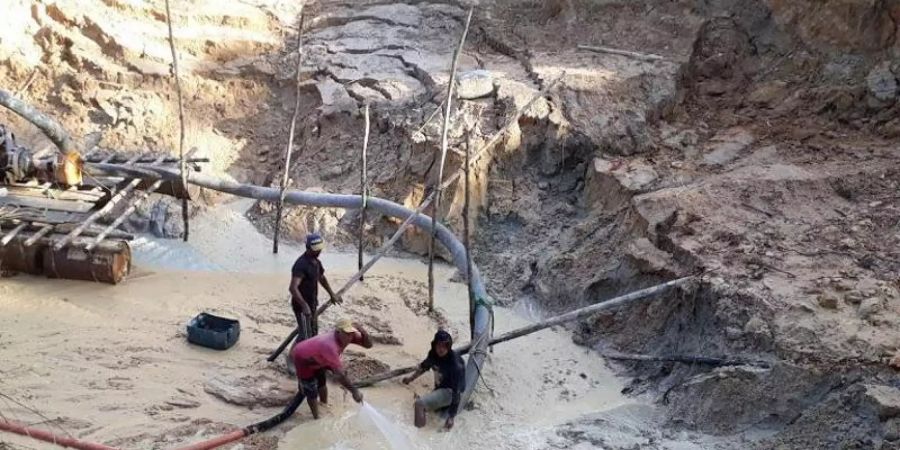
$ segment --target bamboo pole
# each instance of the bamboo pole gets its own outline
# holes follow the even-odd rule
[[[475,298],[471,282],[473,261],[471,240],[470,223],[470,161],[471,157],[470,150],[470,136],[467,132],[465,152],[465,171],[463,220],[464,224],[464,243],[466,250],[466,268],[467,272],[466,275],[469,311],[470,339],[474,339],[474,326]]]
[[[124,162],[122,161],[116,161],[120,159],[116,153],[103,158],[95,154],[83,157],[83,158],[86,163],[112,163],[114,164]],[[185,158],[187,163],[209,163],[210,159],[207,157],[194,158],[189,157]],[[133,164],[147,164],[152,163],[156,160],[150,156],[133,162]],[[180,158],[166,157],[161,163],[170,163],[179,162]]]
[[[52,231],[54,227],[51,225],[45,225],[42,227],[24,242],[24,246],[29,247],[36,243],[40,239],[44,237],[44,236]]]
[[[652,362],[674,362],[686,364],[693,364],[706,365],[718,367],[725,366],[750,365],[761,367],[768,367],[771,365],[765,361],[751,360],[740,358],[722,358],[692,355],[674,355],[660,356],[640,354],[605,353],[601,355],[607,359],[627,361]]]
[[[130,216],[134,213],[139,206],[148,199],[150,195],[158,189],[165,180],[157,180],[143,192],[141,196],[133,201],[126,210],[121,213],[116,219],[97,235],[85,248],[86,251],[90,251],[100,243],[114,230]]]
[[[434,290],[435,284],[433,268],[436,243],[436,224],[441,205],[443,175],[447,152],[449,123],[452,110],[452,99],[455,87],[456,71],[460,55],[464,46],[474,9],[470,7],[464,29],[458,45],[454,53],[450,69],[450,76],[447,90],[447,94],[441,141],[441,154],[436,185],[436,196],[432,212],[432,230],[429,249],[428,286],[429,290],[428,303],[428,310],[433,312],[434,304]]]
[[[367,149],[370,130],[369,103],[365,104],[365,128],[361,158],[361,170],[360,174],[361,192],[361,204],[359,234],[358,269],[361,270],[363,266],[364,238],[364,233],[366,220],[368,188],[367,177]],[[363,281],[363,276],[361,273],[358,280]]]
[[[305,17],[301,6],[301,10],[300,14],[297,38],[297,63],[295,77],[296,88],[295,89],[295,105],[290,126],[287,147],[285,153],[284,173],[280,185],[280,194],[276,210],[276,220],[273,238],[273,253],[278,254],[279,244],[280,230],[283,214],[284,199],[286,190],[288,186],[296,124],[300,112],[301,94],[301,89],[300,74],[303,60],[302,55],[303,29]]]
[[[643,53],[617,49],[607,47],[584,45],[578,45],[577,49],[609,54],[628,57],[645,61],[661,61],[666,59],[661,56],[653,54]]]
[[[615,309],[641,300],[652,299],[655,295],[672,287],[681,285],[695,277],[689,276],[637,291],[563,314],[556,316],[507,332],[495,337],[488,342],[490,346],[520,337],[558,325],[576,320],[601,312]],[[364,387],[407,373],[414,371],[417,366],[411,366],[397,369],[362,380],[354,385],[358,387]],[[471,349],[471,342],[454,350],[461,355],[468,353]]]
[[[131,181],[122,189],[118,192],[101,208],[93,213],[80,224],[61,239],[55,242],[53,246],[53,250],[60,250],[71,241],[76,238],[88,227],[114,208],[116,204],[124,198],[142,182],[141,178],[136,178]],[[131,159],[126,165],[131,163],[136,160],[142,155],[139,155]],[[185,188],[188,186],[185,183]]]
[[[28,222],[22,222],[16,226],[0,239],[0,247],[6,246],[11,240],[28,226]]]
[[[178,169],[181,174],[181,185],[184,186],[185,196],[181,200],[181,218],[184,222],[184,234],[182,237],[186,243],[190,234],[190,225],[188,219],[187,170],[187,163],[184,158],[184,100],[181,95],[181,78],[178,73],[178,54],[175,50],[175,38],[172,32],[172,12],[169,6],[169,0],[166,0],[166,24],[169,29],[169,48],[172,52],[172,75],[175,79],[175,93],[178,98],[178,121],[180,130],[178,137],[178,158],[179,160]]]

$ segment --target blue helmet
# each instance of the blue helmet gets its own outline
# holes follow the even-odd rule
[[[325,247],[323,239],[320,234],[316,233],[309,233],[306,238],[306,248],[309,250],[318,251],[322,251]]]

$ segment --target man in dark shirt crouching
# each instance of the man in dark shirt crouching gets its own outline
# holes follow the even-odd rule
[[[435,389],[430,393],[416,400],[414,404],[415,423],[416,427],[423,427],[426,423],[426,410],[437,411],[446,408],[447,418],[445,425],[446,430],[452,428],[459,408],[460,398],[465,388],[465,365],[461,356],[452,349],[452,336],[444,330],[437,331],[431,344],[431,348],[425,360],[421,362],[417,370],[411,375],[401,380],[405,384],[409,384],[428,370],[432,369],[436,371]]]

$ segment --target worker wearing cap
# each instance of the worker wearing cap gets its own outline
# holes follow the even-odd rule
[[[452,347],[453,343],[452,336],[444,330],[438,330],[431,343],[431,348],[425,360],[421,362],[419,366],[415,372],[401,381],[405,384],[410,383],[430,369],[435,371],[435,389],[430,393],[415,400],[414,407],[414,419],[416,427],[423,427],[426,423],[426,410],[434,411],[446,409],[447,417],[445,424],[446,429],[452,428],[459,408],[460,398],[465,388],[465,365],[462,358]]]
[[[346,318],[338,321],[333,331],[321,334],[298,343],[292,348],[291,355],[299,381],[301,393],[305,395],[314,418],[319,419],[319,403],[327,404],[328,394],[325,373],[329,369],[340,384],[350,391],[355,402],[362,402],[363,396],[359,389],[355,388],[344,372],[340,356],[349,344],[354,344],[367,348],[372,348],[373,344],[367,332],[359,325]]]
[[[318,307],[318,285],[321,284],[329,294],[332,302],[341,303],[342,299],[336,296],[325,277],[325,271],[318,257],[325,247],[323,238],[317,233],[312,233],[306,236],[306,250],[294,263],[291,270],[292,276],[289,290],[292,297],[292,306],[300,331],[298,339],[306,339],[318,335],[318,317],[316,317],[316,311]]]

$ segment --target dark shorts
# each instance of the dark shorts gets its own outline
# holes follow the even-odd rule
[[[318,319],[312,320],[302,315],[302,309],[292,302],[292,307],[300,332],[297,341],[304,340],[314,336],[318,335]],[[312,312],[316,311],[316,307],[311,307]]]
[[[300,388],[306,397],[310,399],[318,399],[318,381],[316,377],[311,378],[307,379],[300,379]]]
[[[326,378],[325,370],[318,370],[313,377],[306,379],[300,379],[300,388],[309,399],[318,399],[318,387],[325,386],[327,381]]]

